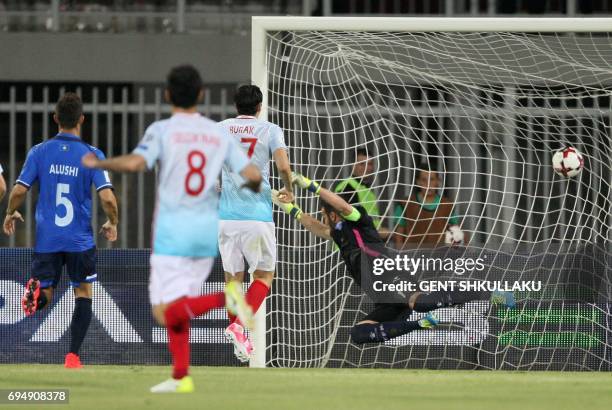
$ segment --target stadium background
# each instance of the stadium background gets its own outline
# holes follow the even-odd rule
[[[248,82],[250,77],[250,16],[255,15],[390,15],[489,16],[568,16],[612,14],[612,2],[603,0],[515,1],[423,1],[289,1],[52,1],[0,1],[0,144],[0,159],[8,183],[14,182],[29,147],[55,134],[51,116],[55,101],[64,90],[75,90],[83,96],[86,112],[85,139],[100,147],[108,155],[127,153],[136,145],[148,123],[170,112],[162,100],[162,81],[169,68],[181,62],[192,62],[203,72],[207,87],[202,112],[217,121],[233,114],[232,93],[237,84]],[[154,174],[114,176],[113,180],[120,203],[120,238],[114,247],[137,249],[103,251],[100,258],[101,284],[110,296],[100,301],[98,307],[106,313],[108,323],[95,320],[86,342],[84,354],[96,363],[167,363],[168,356],[149,315],[146,293],[147,257],[154,192]],[[61,360],[60,345],[66,343],[61,322],[46,321],[53,313],[68,320],[69,314],[61,315],[62,309],[70,310],[70,298],[56,297],[54,308],[41,317],[25,322],[12,297],[22,292],[13,285],[21,282],[28,269],[29,250],[1,250],[2,298],[0,331],[4,340],[0,361],[9,363],[17,361],[53,363]],[[469,347],[443,350],[434,356],[443,360],[428,361],[429,347],[417,347],[408,354],[411,363],[394,361],[395,350],[368,352],[344,344],[332,353],[331,365],[375,365],[454,368],[498,368],[494,358],[477,357],[480,350]],[[610,262],[604,258],[595,276],[609,279],[591,302],[600,304],[593,320],[583,325],[599,330],[596,340],[587,339],[579,352],[551,350],[548,355],[559,355],[556,368],[609,370],[611,363],[610,307],[609,302]],[[220,336],[224,323],[224,313],[216,312],[199,323],[202,343],[194,349],[194,363],[236,365],[230,348]],[[0,247],[30,247],[34,237],[32,212],[35,196],[30,196],[26,204],[26,222],[15,238],[0,237]],[[217,263],[210,286],[218,286],[223,276]],[[298,359],[271,364],[294,366],[309,362]],[[355,296],[348,304],[354,306],[361,304],[361,298]],[[515,365],[533,362],[521,355]],[[93,223],[98,226],[102,215],[99,209]],[[102,249],[112,247],[100,239],[98,245]],[[349,315],[341,320],[350,324],[355,318]],[[26,348],[33,343],[41,349],[36,351]],[[539,363],[550,363],[549,359],[540,357]]]

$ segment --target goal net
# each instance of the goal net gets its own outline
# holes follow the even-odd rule
[[[341,19],[319,28],[311,21],[291,29],[291,19],[284,25],[265,30],[265,46],[253,55],[254,80],[267,89],[267,119],[284,128],[293,168],[331,188],[351,175],[358,149],[366,149],[373,166],[362,179],[377,196],[382,228],[395,233],[386,240],[391,248],[399,238],[410,239],[409,254],[419,257],[423,246],[404,225],[414,223],[402,210],[418,191],[415,181],[422,163],[439,176],[442,201],[450,204],[458,224],[469,239],[465,247],[441,245],[433,251],[445,257],[484,257],[485,270],[463,274],[459,279],[479,281],[532,281],[541,283],[541,289],[515,292],[519,305],[514,311],[496,307],[483,300],[437,311],[443,323],[437,329],[416,331],[381,345],[356,345],[350,341],[349,330],[373,308],[373,303],[349,277],[335,247],[305,231],[297,222],[280,213],[276,214],[279,257],[276,282],[267,304],[266,365],[300,367],[366,367],[612,370],[612,34],[587,22],[556,23],[556,28],[539,18],[529,26],[512,26],[513,19],[488,19],[488,24],[465,24],[448,19],[434,20],[419,32],[417,19],[378,19],[375,27],[361,19],[346,28]],[[553,152],[570,145],[584,155],[584,171],[569,180],[554,173],[551,162]],[[296,198],[305,211],[320,216],[318,199],[299,191]],[[265,20],[253,23],[261,29]]]

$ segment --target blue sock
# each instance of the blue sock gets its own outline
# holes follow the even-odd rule
[[[92,311],[92,299],[80,297],[75,299],[75,306],[70,327],[71,336],[70,349],[70,353],[78,354],[82,343],[84,339],[91,321]]]
[[[363,324],[354,326],[351,330],[351,337],[354,343],[358,344],[369,343],[380,343],[421,328],[417,321],[395,321],[393,322],[385,322],[374,324]]]

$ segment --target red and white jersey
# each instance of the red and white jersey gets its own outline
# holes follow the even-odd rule
[[[255,165],[260,170],[262,177],[262,183],[260,192],[254,192],[241,189],[241,177],[227,165],[223,167],[222,176],[222,188],[220,210],[220,219],[225,220],[252,220],[266,222],[272,222],[271,186],[269,180],[271,157],[277,149],[286,149],[283,132],[279,126],[268,121],[260,120],[253,116],[238,116],[238,117],[225,120],[220,123],[241,146],[243,150],[248,156],[251,164]]]

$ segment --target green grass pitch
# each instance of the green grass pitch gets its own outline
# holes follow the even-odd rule
[[[94,410],[99,409],[166,409],[170,410],[193,409],[254,409],[363,410],[485,409],[489,410],[500,409],[526,410],[531,409],[578,409],[583,410],[612,409],[612,373],[451,371],[347,369],[260,369],[217,367],[192,367],[191,372],[196,385],[196,392],[192,394],[153,395],[148,392],[149,387],[168,377],[171,368],[154,366],[87,366],[80,370],[66,370],[60,365],[0,365],[0,389],[43,389],[66,388],[70,391],[70,405],[52,405],[53,409],[67,408]],[[49,407],[22,404],[3,407],[19,409]]]

